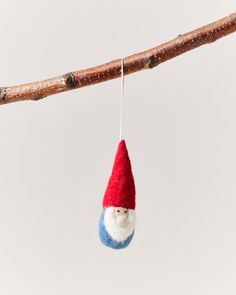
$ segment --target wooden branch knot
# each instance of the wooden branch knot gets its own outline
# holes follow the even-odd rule
[[[65,80],[65,84],[70,88],[74,88],[78,86],[78,82],[74,74],[72,73],[67,73],[64,78]]]
[[[148,68],[151,69],[159,65],[159,60],[157,56],[153,55],[151,57],[150,55],[149,61]]]

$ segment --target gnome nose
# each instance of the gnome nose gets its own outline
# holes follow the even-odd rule
[[[126,221],[127,217],[126,215],[119,215],[117,218],[117,222],[120,224],[124,223]]]

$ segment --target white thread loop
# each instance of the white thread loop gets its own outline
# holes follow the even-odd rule
[[[121,61],[121,89],[120,106],[120,140],[122,140],[123,134],[123,127],[124,111],[124,59],[122,56]]]

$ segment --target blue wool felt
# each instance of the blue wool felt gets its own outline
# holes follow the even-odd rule
[[[104,224],[104,215],[105,211],[104,209],[100,217],[99,224],[99,235],[101,240],[104,245],[113,249],[122,249],[127,247],[130,243],[134,235],[134,230],[133,232],[126,240],[119,242],[116,241],[112,239],[112,238],[107,231]]]

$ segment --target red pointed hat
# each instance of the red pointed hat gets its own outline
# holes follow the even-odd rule
[[[126,146],[125,140],[121,140],[119,144],[114,163],[111,176],[109,180],[108,184],[103,200],[103,209],[111,206],[118,207],[123,207],[129,209],[135,209],[135,185],[130,161],[128,153]]]

